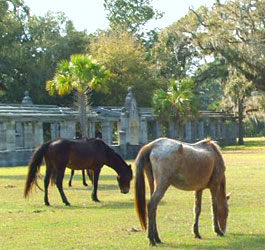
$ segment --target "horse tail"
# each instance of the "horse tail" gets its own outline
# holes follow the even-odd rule
[[[39,177],[40,166],[41,166],[44,155],[47,151],[50,142],[48,142],[46,143],[41,145],[37,148],[33,154],[29,163],[28,173],[24,191],[24,197],[27,198],[34,184],[39,188],[41,189],[38,184],[37,181],[38,175]]]
[[[152,149],[152,145],[148,144],[144,146],[143,146],[139,152],[137,156],[135,162],[136,166],[136,170],[135,191],[135,196],[136,210],[142,227],[145,231],[147,228],[147,215],[146,202],[145,185],[144,170],[145,166],[149,163],[150,165],[150,154]]]

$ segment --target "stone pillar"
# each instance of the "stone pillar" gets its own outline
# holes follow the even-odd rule
[[[216,122],[213,120],[208,121],[210,122],[210,135],[211,139],[214,139],[212,140],[216,139]]]
[[[43,126],[42,122],[37,121],[34,125],[35,125],[34,128],[34,147],[38,147],[39,145],[43,144],[44,140],[43,133]]]
[[[67,128],[68,126],[67,131],[67,138],[73,139],[74,137],[75,139],[76,133],[76,126],[74,121],[68,121],[67,124],[68,125]]]
[[[24,148],[24,123],[20,122],[16,122],[15,126],[16,128],[15,127],[16,131],[16,148]]]
[[[102,139],[109,145],[113,144],[112,143],[112,137],[113,125],[110,121],[106,120],[102,122]]]
[[[192,126],[191,122],[187,122],[185,125],[185,141],[190,142],[192,141]]]
[[[140,122],[140,128],[139,135],[140,133],[139,142],[141,144],[146,144],[148,142],[148,138],[147,123],[146,117],[141,117]]]
[[[50,126],[51,132],[50,130],[51,134],[51,139],[54,139],[58,137],[63,135],[60,135],[59,126],[59,124],[57,123],[51,123]]]
[[[127,111],[125,113],[124,111],[121,115],[119,126],[119,130],[124,131],[121,133],[124,133],[125,140],[125,144],[129,143],[130,142],[129,131],[129,119]]]
[[[67,128],[68,130],[67,122],[65,121],[61,121],[60,124],[59,136],[64,138],[68,138],[68,133]]]
[[[159,121],[155,121],[154,125],[155,133],[155,138],[158,138],[162,136],[162,125]]]
[[[129,144],[134,145],[138,145],[139,143],[139,126],[140,128],[139,122],[140,124],[138,110],[137,106],[136,99],[132,91],[132,88],[128,88],[128,93],[125,99],[125,108],[128,112],[129,116]]]
[[[15,126],[15,121],[8,121],[10,122],[6,122],[6,149],[9,151],[16,151],[16,143]]]
[[[233,145],[237,143],[237,139],[239,135],[239,132],[238,123],[234,121],[232,123],[232,129],[231,140],[231,144]]]
[[[178,133],[177,129],[176,124],[175,122],[169,122],[169,137],[173,139],[179,138],[178,137]]]
[[[26,149],[30,149],[34,148],[34,140],[33,123],[31,122],[25,122],[24,125],[24,146]]]
[[[204,139],[205,138],[204,129],[204,122],[203,121],[199,121],[198,126],[198,136],[200,140]]]
[[[226,137],[226,124],[224,120],[221,120],[220,123],[220,127],[221,139],[225,139]]]
[[[88,136],[91,137],[95,137],[96,133],[96,129],[95,122],[93,121],[89,121],[88,126]]]
[[[217,121],[216,136],[217,139],[221,139],[222,137],[221,124],[222,126],[221,121],[219,118]]]
[[[0,123],[0,151],[2,150],[6,150],[6,123]]]

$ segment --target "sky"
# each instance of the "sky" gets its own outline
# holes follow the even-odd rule
[[[104,0],[35,0],[23,0],[31,9],[31,13],[38,16],[42,16],[49,11],[57,12],[60,11],[64,12],[69,19],[72,20],[74,25],[77,30],[81,31],[86,29],[90,34],[98,29],[106,29],[108,26],[108,21],[106,18],[107,13],[104,9],[103,4]],[[209,7],[216,1],[214,0],[153,0],[152,3],[153,7],[158,10],[164,12],[164,15],[162,19],[151,21],[147,24],[146,29],[163,28],[168,26],[179,19],[187,14],[189,7],[193,7],[195,9],[202,5],[205,5]]]

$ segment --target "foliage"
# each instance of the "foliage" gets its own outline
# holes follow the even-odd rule
[[[152,63],[146,60],[144,48],[129,32],[117,29],[103,33],[93,41],[91,41],[90,48],[91,53],[97,60],[105,65],[110,70],[111,74],[110,78],[108,80],[107,84],[109,91],[103,95],[97,92],[92,92],[92,101],[94,105],[100,105],[104,102],[104,105],[124,105],[124,99],[127,93],[128,87],[133,87],[133,91],[140,106],[150,106],[153,91],[159,84],[155,74],[156,71]]]
[[[154,112],[158,115],[161,120],[169,120],[178,121],[184,123],[188,120],[197,115],[198,109],[198,100],[194,92],[194,82],[190,79],[187,78],[180,81],[171,80],[167,91],[160,89],[156,91],[153,98],[153,102]]]
[[[200,109],[205,110],[210,110],[215,111],[219,109],[219,105],[224,95],[224,83],[228,76],[228,71],[227,66],[224,61],[217,57],[213,62],[209,62],[203,65],[196,70],[194,77],[194,81],[196,84],[196,89],[199,94],[198,97],[199,97]]]
[[[152,0],[104,0],[104,6],[108,13],[107,17],[110,22],[110,27],[113,28],[120,26],[124,28],[128,31],[134,33],[139,33],[141,29],[149,20],[153,19],[157,19],[162,17],[162,13],[158,11],[153,9],[151,5]]]
[[[190,23],[183,22],[183,29],[193,37],[193,42],[196,47],[200,49],[203,54],[220,54],[226,61],[230,65],[243,75],[256,86],[259,90],[265,90],[265,46],[264,39],[265,33],[264,18],[265,6],[263,0],[231,0],[222,5],[218,0],[210,11],[206,7],[202,7],[196,11],[192,10],[190,11],[189,16]]]
[[[152,58],[156,63],[159,70],[160,75],[168,79],[173,78],[177,79],[181,79],[186,77],[192,73],[193,69],[198,62],[199,58],[198,53],[194,47],[191,42],[191,37],[186,34],[180,29],[179,22],[175,22],[175,23],[161,31],[158,35],[157,40],[152,49]]]
[[[29,90],[34,103],[45,104],[49,103],[59,104],[72,103],[71,98],[50,98],[45,89],[45,82],[53,76],[56,65],[60,60],[69,58],[71,54],[79,53],[84,51],[89,39],[85,32],[79,32],[75,30],[71,21],[68,20],[63,13],[59,13],[55,14],[50,12],[41,18],[30,14],[29,8],[21,1],[12,1],[14,8],[1,9],[0,36],[0,88],[2,91],[2,101],[14,103],[21,102],[25,90]],[[1,1],[1,4],[4,4],[5,2]]]
[[[105,90],[104,82],[108,79],[109,73],[104,67],[96,61],[89,55],[84,55],[72,55],[69,61],[63,60],[59,62],[53,79],[47,82],[46,86],[46,90],[52,95],[57,93],[60,95],[65,95],[70,93],[74,90],[76,90],[78,94],[80,117],[80,121],[82,133],[83,136],[88,136],[87,124],[86,111],[86,106],[88,105],[86,95],[89,89],[96,89]]]
[[[85,94],[89,89],[98,89],[102,90],[107,88],[103,83],[105,82],[108,76],[108,72],[105,67],[100,64],[89,55],[81,54],[79,55],[72,55],[69,61],[63,60],[59,62],[53,80],[48,81],[46,86],[46,90],[48,90],[51,95],[58,93],[59,95],[63,95],[71,93],[73,89]]]

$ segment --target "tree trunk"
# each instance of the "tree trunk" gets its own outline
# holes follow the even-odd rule
[[[243,105],[244,103],[243,99],[239,98],[238,101],[238,122],[239,128],[238,139],[238,143],[239,145],[243,145],[244,143],[243,136],[244,138],[244,126],[243,122],[244,116],[244,109]]]
[[[78,91],[78,100],[80,120],[80,125],[81,129],[82,137],[88,137],[88,131],[87,114],[86,110],[87,104],[87,98],[85,94],[83,93],[79,93]]]

